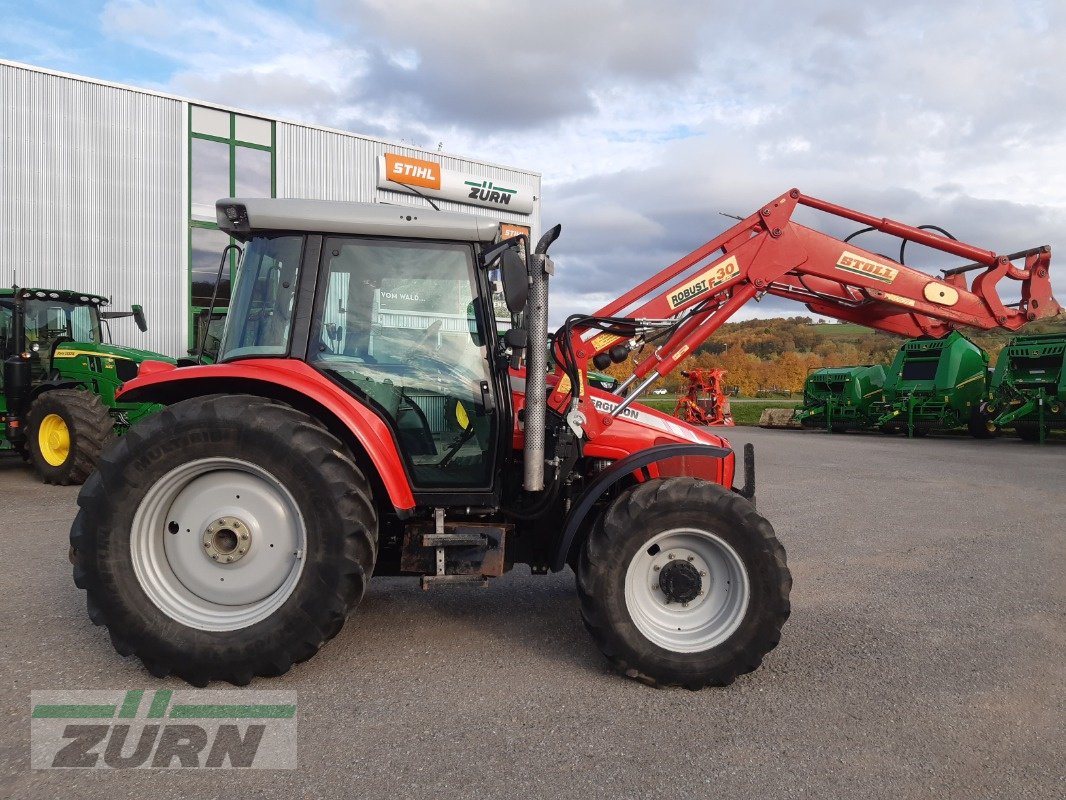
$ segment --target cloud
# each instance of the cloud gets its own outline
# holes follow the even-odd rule
[[[443,5],[426,0],[300,1],[283,5],[252,2],[169,4],[147,0],[111,0],[102,16],[102,30],[120,47],[139,49],[173,64],[167,88],[193,96],[406,142],[543,172],[543,223],[564,222],[564,235],[557,245],[556,308],[562,310],[635,284],[732,224],[718,211],[745,215],[792,185],[812,195],[908,223],[937,223],[968,242],[1003,252],[1039,243],[1059,247],[1066,220],[1066,80],[1066,8],[1060,3],[993,0],[979,5],[904,1],[874,8],[838,0],[815,0],[787,7],[765,0],[742,5],[618,0],[578,3],[550,0],[521,7],[481,0]],[[907,258],[930,270],[945,264],[914,247]],[[805,214],[837,236],[857,226]],[[868,236],[870,249],[895,255],[899,244]],[[1052,269],[1057,293],[1066,299],[1066,264]],[[794,313],[800,307],[767,300],[774,313]]]
[[[444,13],[436,0],[366,0],[356,4],[331,0],[323,6],[328,16],[347,22],[348,36],[374,46],[369,72],[360,83],[353,100],[385,105],[404,103],[412,114],[427,122],[480,130],[517,130],[596,112],[599,92],[626,86],[656,86],[663,90],[691,76],[698,66],[700,31],[705,27],[710,6],[672,0],[651,4],[637,0],[579,3],[557,0],[517,5],[482,0],[453,5],[453,13]]]

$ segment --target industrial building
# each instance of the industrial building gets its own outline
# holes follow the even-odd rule
[[[115,342],[183,356],[193,342],[197,316],[210,302],[223,248],[230,242],[215,223],[214,201],[225,196],[265,196],[393,203],[427,208],[429,196],[440,209],[486,215],[537,234],[540,227],[540,174],[402,145],[343,131],[278,119],[223,106],[0,60],[0,283],[91,292],[111,296],[113,311],[142,303],[149,321],[148,334],[138,333],[129,319],[111,322]],[[217,291],[224,306],[236,258],[231,258]]]

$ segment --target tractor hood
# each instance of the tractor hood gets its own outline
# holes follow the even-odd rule
[[[148,360],[158,361],[175,365],[177,360],[151,351],[123,346],[99,343],[71,342],[63,342],[56,348],[56,358],[68,358],[83,355],[94,355],[132,361],[139,363]]]

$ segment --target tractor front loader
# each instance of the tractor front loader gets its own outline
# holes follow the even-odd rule
[[[910,335],[944,335],[958,325],[1013,328],[1059,310],[1050,292],[1047,248],[1007,257],[806,197],[793,189],[595,313],[570,316],[549,340],[548,303],[555,226],[533,247],[521,237],[498,241],[496,223],[483,217],[394,206],[284,199],[225,199],[216,204],[220,229],[245,244],[216,365],[144,364],[119,398],[166,405],[111,446],[81,493],[71,536],[75,583],[87,592],[91,621],[107,627],[118,652],[139,657],[155,676],[174,674],[198,686],[218,679],[240,684],[283,672],[311,656],[343,626],[374,575],[415,575],[425,587],[481,584],[522,562],[539,574],[574,568],[582,620],[607,659],[622,673],[656,685],[721,686],[754,669],[778,642],[789,611],[790,574],[773,526],[756,511],[753,450],[745,447],[742,485],[734,487],[735,455],[723,437],[638,404],[639,397],[747,302],[765,293],[802,300],[815,312]],[[799,203],[975,260],[976,265],[937,279],[791,221]],[[636,351],[635,373],[612,394],[590,385],[587,371],[622,362]],[[491,301],[498,276],[516,323],[498,336]],[[1016,308],[1002,305],[995,286],[1002,277],[1020,282],[1023,300]]]

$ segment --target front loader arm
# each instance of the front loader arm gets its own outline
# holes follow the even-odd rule
[[[559,376],[549,397],[549,405],[562,412],[576,399],[588,422],[584,430],[592,438],[652,383],[672,370],[747,302],[767,294],[803,302],[815,313],[907,336],[941,336],[958,327],[1018,329],[1028,321],[1062,312],[1052,295],[1049,275],[1050,247],[1043,246],[1005,256],[894,221],[871,216],[804,195],[794,188],[590,316],[572,318],[555,342]],[[974,262],[935,277],[791,220],[799,204]],[[654,339],[657,344],[651,354],[636,363],[632,376],[620,389],[639,384],[610,415],[595,411],[583,389],[589,360],[620,361]],[[1020,302],[1005,306],[997,289],[1003,278],[1021,282]],[[572,389],[571,375],[577,375],[579,386]],[[967,286],[967,273],[979,272]]]

